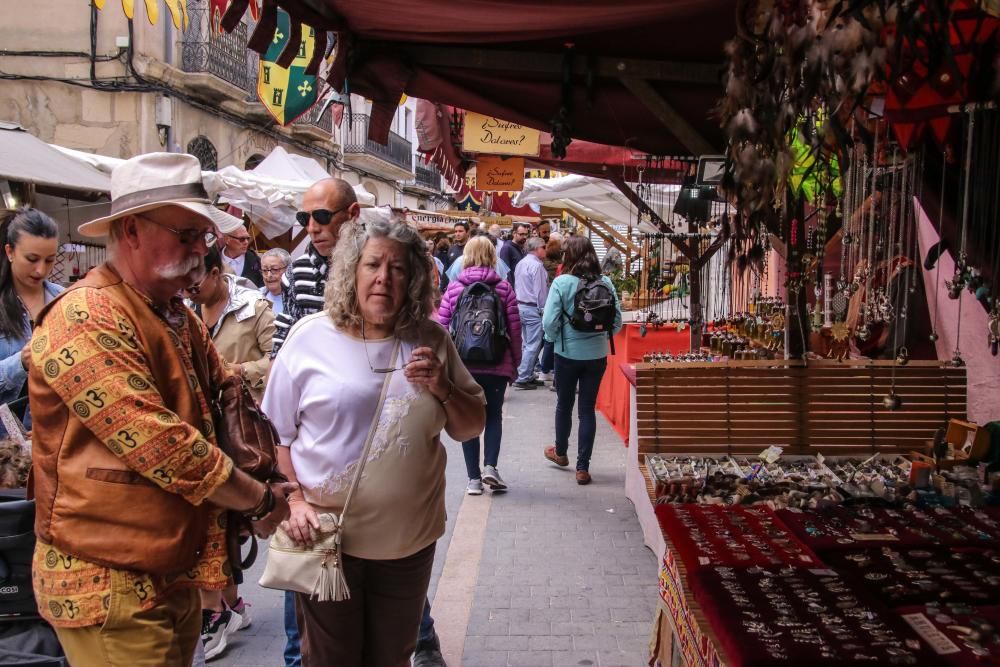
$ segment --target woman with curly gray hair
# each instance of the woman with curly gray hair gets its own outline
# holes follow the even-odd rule
[[[341,511],[369,435],[372,439],[360,482],[351,497],[343,529],[343,571],[351,595],[346,601],[321,601],[296,593],[296,614],[302,637],[303,665],[407,665],[415,646],[437,539],[445,532],[445,453],[439,437],[442,429],[458,442],[480,434],[485,424],[484,393],[462,363],[448,333],[431,319],[433,290],[430,261],[419,233],[403,222],[378,222],[344,225],[334,251],[324,311],[301,319],[293,328],[275,360],[262,405],[280,435],[279,468],[301,488],[289,498],[291,514],[283,529],[296,544],[312,544],[320,528],[319,513]]]

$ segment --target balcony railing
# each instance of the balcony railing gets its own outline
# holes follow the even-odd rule
[[[208,0],[187,0],[187,9],[190,20],[189,28],[183,32],[181,40],[182,52],[182,70],[188,72],[198,72],[211,74],[251,94],[255,93],[257,73],[257,62],[249,55],[247,46],[249,26],[246,18],[230,33],[223,33],[213,30],[210,5]]]
[[[326,105],[324,101],[320,100],[315,103],[309,110],[294,121],[292,125],[303,126],[314,126],[328,133],[332,133],[333,128],[332,111],[332,105]]]
[[[425,166],[417,164],[415,168],[415,176],[414,183],[415,185],[439,192],[442,190],[441,183],[441,176],[437,169],[431,166]]]
[[[354,113],[344,119],[342,125],[344,136],[342,144],[342,149],[345,154],[370,154],[405,170],[412,170],[413,164],[412,143],[390,130],[387,145],[380,144],[368,138],[369,115]]]

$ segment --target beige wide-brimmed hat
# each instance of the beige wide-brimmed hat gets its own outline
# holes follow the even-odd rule
[[[87,237],[102,237],[107,235],[112,221],[127,215],[136,214],[169,205],[182,206],[214,224],[221,233],[229,234],[241,226],[243,221],[214,207],[203,185],[200,162],[192,155],[175,153],[157,152],[136,156],[115,167],[111,174],[111,214],[82,224],[78,229],[80,234]]]

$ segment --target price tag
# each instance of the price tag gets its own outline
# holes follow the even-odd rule
[[[903,614],[902,617],[914,630],[923,640],[927,642],[938,655],[947,655],[961,652],[959,647],[952,642],[947,636],[940,632],[926,616],[921,613],[913,613],[911,614]]]
[[[764,450],[759,454],[759,458],[768,464],[773,463],[779,459],[783,452],[783,448],[773,445]]]

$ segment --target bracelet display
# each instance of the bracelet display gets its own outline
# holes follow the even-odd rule
[[[253,522],[261,520],[273,511],[276,505],[276,500],[269,484],[265,484],[265,492],[260,502],[252,509],[243,513],[249,520]]]

